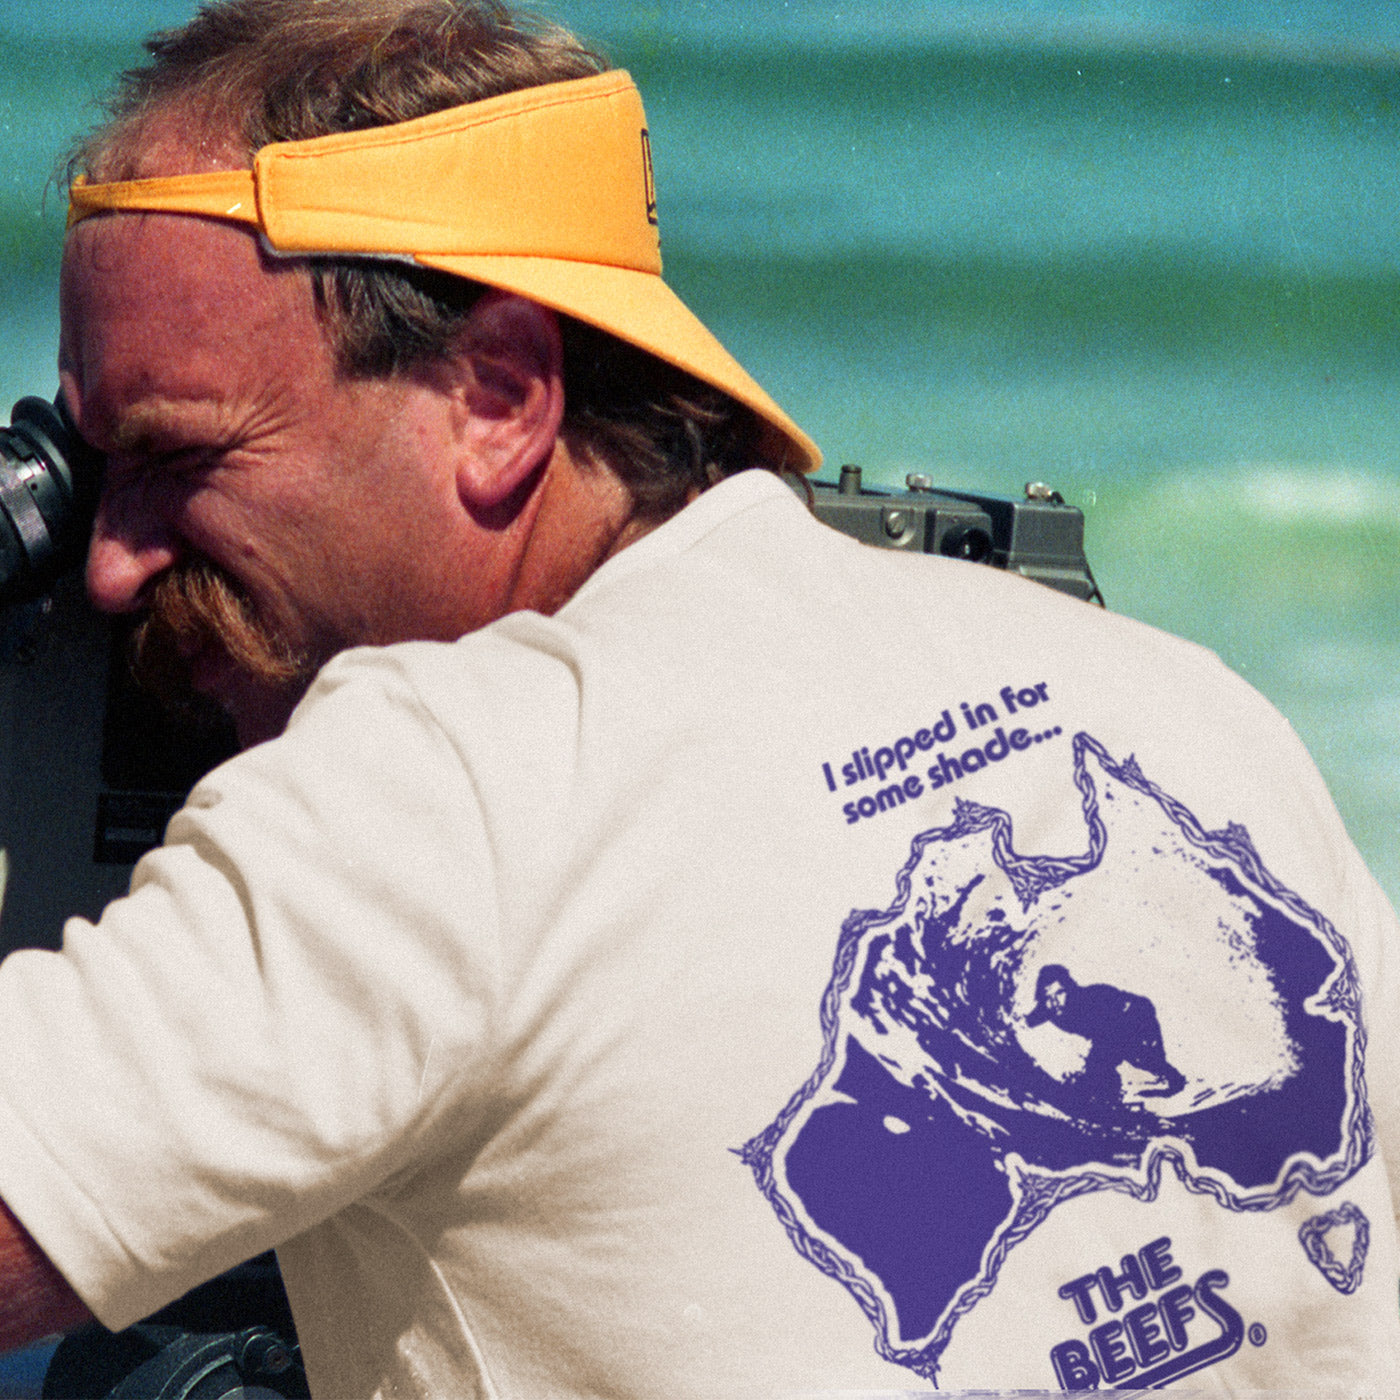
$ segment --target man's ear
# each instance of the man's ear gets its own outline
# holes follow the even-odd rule
[[[563,416],[562,342],[556,313],[516,295],[489,290],[473,307],[457,336],[448,362],[428,372],[450,375],[450,383],[439,384],[452,395],[452,429],[456,455],[455,469],[459,496],[472,513],[494,510],[518,493],[552,452]]]

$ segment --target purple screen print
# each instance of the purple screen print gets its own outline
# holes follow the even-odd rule
[[[1146,779],[1132,759],[1118,765],[1092,737],[1074,738],[1074,774],[1087,830],[1087,851],[1069,856],[1020,854],[1007,812],[960,800],[950,825],[918,836],[889,910],[853,912],[841,931],[833,976],[821,1010],[825,1047],[821,1065],[742,1155],[800,1253],[851,1291],[873,1323],[878,1352],[932,1381],[958,1321],[992,1288],[1005,1255],[1066,1199],[1106,1188],[1153,1200],[1165,1168],[1228,1211],[1275,1209],[1302,1190],[1325,1196],[1355,1172],[1369,1153],[1357,987],[1349,950],[1333,927],[1266,871],[1242,827],[1206,832],[1188,810]]]

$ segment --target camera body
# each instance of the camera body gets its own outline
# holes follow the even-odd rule
[[[844,465],[838,482],[798,482],[794,489],[807,494],[818,519],[864,543],[875,546],[931,554],[988,564],[1023,576],[1084,600],[1103,602],[1084,551],[1084,521],[1082,513],[1044,483],[1028,483],[1020,500],[934,487],[929,477],[911,472],[903,492],[864,487],[860,466]]]

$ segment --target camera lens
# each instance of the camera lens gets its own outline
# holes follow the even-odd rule
[[[85,548],[95,503],[100,458],[76,433],[61,398],[54,403],[28,396],[14,406],[9,429],[0,429],[0,603],[24,602],[45,592],[60,575],[79,561]]]

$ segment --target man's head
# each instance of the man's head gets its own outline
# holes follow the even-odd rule
[[[406,257],[281,256],[220,206],[213,215],[114,211],[74,224],[65,257],[62,383],[81,429],[110,459],[90,560],[89,589],[102,607],[155,610],[140,645],[153,672],[192,670],[196,687],[231,708],[245,741],[275,733],[316,668],[344,645],[458,635],[515,607],[557,608],[606,555],[719,477],[756,462],[807,466],[799,436],[734,399],[721,358],[719,384],[703,382],[711,351],[701,346],[698,376],[638,347],[632,325],[614,324],[605,278],[661,288],[659,278],[569,259],[438,257],[436,270]],[[126,78],[111,120],[75,157],[75,174],[94,184],[250,168],[264,146],[422,120],[507,93],[594,77],[604,63],[556,27],[522,25],[498,5],[426,0],[234,0],[208,8],[185,29],[152,41],[153,64]],[[529,186],[530,172],[504,171],[504,187]],[[451,197],[470,205],[477,181]]]
[[[1037,980],[1035,1005],[1026,1018],[1027,1025],[1033,1027],[1048,1021],[1057,1023],[1064,1012],[1070,992],[1077,984],[1064,966],[1051,964],[1041,968]]]

